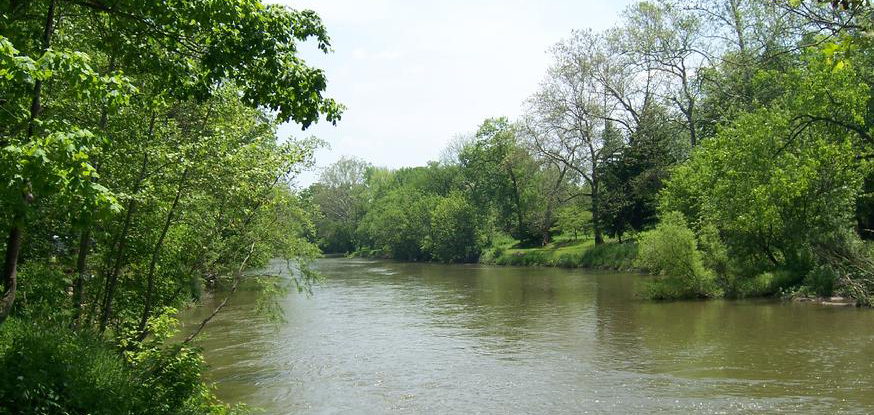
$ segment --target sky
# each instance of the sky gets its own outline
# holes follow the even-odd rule
[[[299,125],[289,124],[280,127],[280,138],[316,136],[326,141],[331,146],[316,152],[317,169],[303,174],[297,181],[298,186],[307,186],[318,179],[318,170],[345,156],[357,156],[375,165],[393,168],[422,165],[438,158],[448,142],[458,135],[474,132],[485,118],[504,116],[515,119],[521,114],[525,99],[536,91],[551,62],[549,48],[576,29],[603,30],[618,23],[621,11],[631,0],[450,0],[438,1],[382,0],[281,0],[293,8],[314,10],[320,15],[332,40],[333,53],[321,54],[311,42],[301,47],[301,55],[309,65],[324,69],[328,79],[327,95],[348,108],[335,127],[323,120],[302,132]]]

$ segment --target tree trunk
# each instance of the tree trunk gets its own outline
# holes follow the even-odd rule
[[[32,137],[35,133],[36,121],[42,111],[41,100],[42,81],[37,79],[34,84],[34,93],[30,113],[30,117],[27,134],[28,137]],[[47,14],[44,32],[42,53],[47,52],[50,46],[51,37],[54,29],[55,9],[57,0],[51,0]]]
[[[142,340],[147,333],[146,329],[146,325],[151,312],[154,293],[154,279],[156,267],[162,248],[164,240],[174,217],[174,214],[177,208],[186,183],[190,168],[186,167],[184,171],[181,179],[173,202],[167,214],[161,233],[153,251],[152,257],[150,261],[149,270],[147,278],[147,288],[144,303],[144,309],[138,329],[140,333],[139,339]]]
[[[592,210],[592,224],[595,242],[596,245],[601,244],[604,242],[601,224],[600,197],[597,183],[593,179],[591,196]]]
[[[137,207],[137,202],[135,198],[131,198],[128,204],[127,212],[123,226],[118,238],[118,246],[114,265],[107,276],[104,291],[105,291],[99,328],[100,333],[104,332],[109,319],[111,315],[112,300],[117,286],[118,277],[123,260],[126,243],[127,235],[129,231],[134,213]],[[138,178],[131,195],[136,196],[145,177],[148,160],[147,154],[144,154],[142,167]],[[150,129],[154,127],[154,117]]]
[[[4,284],[3,296],[0,300],[0,324],[7,318],[13,306],[17,290],[17,264],[21,246],[23,229],[23,223],[25,219],[24,213],[16,212],[14,216],[6,246],[5,259],[2,277]],[[31,138],[35,133],[36,121],[42,111],[41,98],[42,80],[36,80],[34,84],[33,99],[31,105],[27,137]],[[56,0],[51,0],[47,13],[43,41],[43,53],[48,51],[54,26]],[[27,189],[23,195],[25,205],[29,204],[34,197]]]
[[[87,271],[87,254],[91,240],[90,236],[91,232],[90,228],[86,228],[81,232],[77,258],[77,278],[74,285],[73,299],[74,305],[74,314],[70,326],[75,329],[78,326],[81,315],[84,287],[84,282]]]
[[[89,212],[82,212],[82,222],[85,227],[81,233],[77,261],[77,278],[74,287],[74,314],[70,327],[75,328],[78,324],[81,317],[81,312],[85,278],[88,272],[87,267],[87,259],[91,242],[91,234]],[[103,105],[98,123],[98,129],[105,133],[108,117],[108,105]],[[111,75],[115,69],[115,57],[111,55],[106,74]],[[91,181],[96,182],[96,176],[92,176]]]
[[[2,299],[0,299],[0,324],[6,319],[11,311],[15,299],[17,287],[17,262],[22,240],[22,229],[20,225],[21,219],[20,215],[16,215],[7,240],[5,260],[3,271],[3,276],[4,290]]]
[[[729,11],[731,14],[732,24],[732,28],[735,32],[737,38],[739,50],[741,53],[742,57],[745,57],[746,49],[746,45],[745,36],[743,32],[743,19],[738,0],[731,0],[729,3]]]
[[[592,194],[592,230],[595,234],[595,245],[598,245],[604,243],[604,234],[601,230],[601,214],[600,201],[598,197]]]
[[[519,187],[517,180],[512,168],[508,168],[507,170],[513,184],[513,190],[514,202],[516,206],[517,228],[517,232],[520,237],[524,235],[524,228],[523,213],[522,209],[521,200],[518,189]]]
[[[547,205],[544,220],[542,227],[542,246],[544,247],[551,242],[550,234],[550,230],[552,222],[552,215],[553,207],[551,201],[547,203]]]

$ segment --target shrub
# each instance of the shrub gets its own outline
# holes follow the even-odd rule
[[[72,276],[65,274],[60,264],[53,262],[32,261],[22,264],[18,272],[18,284],[19,288],[15,305],[15,314],[32,320],[61,322],[68,321],[71,315],[70,300],[67,290],[72,284]]]
[[[790,284],[789,282],[795,279],[792,273],[784,270],[779,271],[764,272],[749,278],[726,277],[726,288],[730,296],[737,298],[754,297],[761,297],[775,294]]]
[[[567,268],[575,268],[580,266],[581,255],[573,254],[569,253],[565,253],[558,256],[558,258],[554,260],[554,266],[558,267]]]
[[[244,408],[230,408],[219,403],[214,397],[211,390],[200,378],[203,365],[202,357],[196,349],[178,346],[169,348],[160,347],[167,339],[173,320],[166,314],[154,319],[164,326],[150,324],[157,334],[152,340],[142,343],[122,343],[129,351],[123,353],[108,343],[88,333],[74,332],[59,324],[41,325],[17,317],[8,319],[0,329],[0,414],[144,414],[227,414]]]
[[[674,211],[663,216],[660,224],[653,230],[644,233],[640,236],[636,266],[662,276],[652,282],[648,288],[647,296],[654,299],[669,299],[715,297],[722,294],[715,282],[715,274],[703,265],[702,257],[694,232],[687,226],[682,214]]]
[[[725,275],[729,273],[730,265],[730,261],[727,247],[722,240],[716,227],[711,224],[708,224],[701,227],[697,234],[698,246],[702,253],[702,260],[705,267],[712,270],[718,275]]]
[[[133,413],[135,409],[144,406],[137,377],[127,369],[121,356],[90,337],[75,335],[65,329],[41,327],[10,318],[2,327],[4,346],[0,362],[0,414],[30,413],[51,414],[81,413],[100,414]]]
[[[485,239],[479,227],[480,218],[475,207],[460,193],[454,192],[439,201],[431,213],[431,232],[424,244],[424,250],[431,253],[434,258],[442,262],[472,262],[479,258]]]

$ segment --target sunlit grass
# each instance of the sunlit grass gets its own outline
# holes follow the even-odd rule
[[[498,265],[544,266],[575,268],[632,269],[637,246],[633,243],[620,243],[616,240],[607,239],[604,244],[596,246],[592,237],[575,239],[564,236],[558,236],[548,245],[540,247],[525,248],[519,247],[519,241],[507,238],[501,238],[496,240],[493,247],[484,252],[480,262]]]

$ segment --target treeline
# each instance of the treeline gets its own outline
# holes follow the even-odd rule
[[[245,270],[277,257],[289,259],[296,278],[307,279],[306,262],[319,251],[303,237],[311,230],[303,200],[288,187],[289,179],[311,163],[315,141],[277,140],[277,124],[292,121],[305,127],[321,118],[337,121],[343,108],[322,95],[327,83],[324,74],[297,57],[298,43],[309,40],[327,53],[330,41],[317,15],[251,0],[134,1],[14,0],[0,2],[0,221],[5,258],[0,283],[0,414],[33,413],[149,414],[226,413],[231,409],[217,401],[200,377],[204,361],[190,342],[197,332],[174,340],[176,310],[214,287],[235,291]],[[275,289],[285,286],[267,275],[260,280]]]
[[[326,252],[340,252],[417,261],[470,262],[477,260],[483,249],[494,244],[496,238],[513,237],[525,246],[539,246],[552,240],[557,221],[568,231],[577,231],[580,236],[589,231],[591,223],[585,217],[588,199],[583,188],[576,184],[565,166],[537,156],[518,139],[518,126],[503,118],[486,120],[474,135],[459,138],[444,151],[443,162],[430,162],[427,166],[392,170],[372,166],[362,159],[344,158],[325,169],[319,180],[302,194],[320,208],[314,219],[319,245]]]
[[[638,266],[658,274],[649,296],[660,298],[771,295],[849,295],[869,305],[874,282],[870,251],[862,240],[873,237],[871,183],[872,120],[870,87],[873,65],[869,32],[873,11],[866,2],[711,0],[680,2],[667,0],[634,4],[623,11],[619,26],[602,32],[579,30],[552,47],[553,62],[538,91],[525,102],[525,114],[517,121],[487,119],[474,135],[454,141],[442,159],[426,166],[389,171],[347,158],[329,168],[307,194],[322,212],[315,218],[318,244],[326,251],[365,253],[408,260],[471,261],[510,236],[522,247],[548,244],[556,234],[570,235],[591,232],[595,243],[630,241],[639,245]]]

